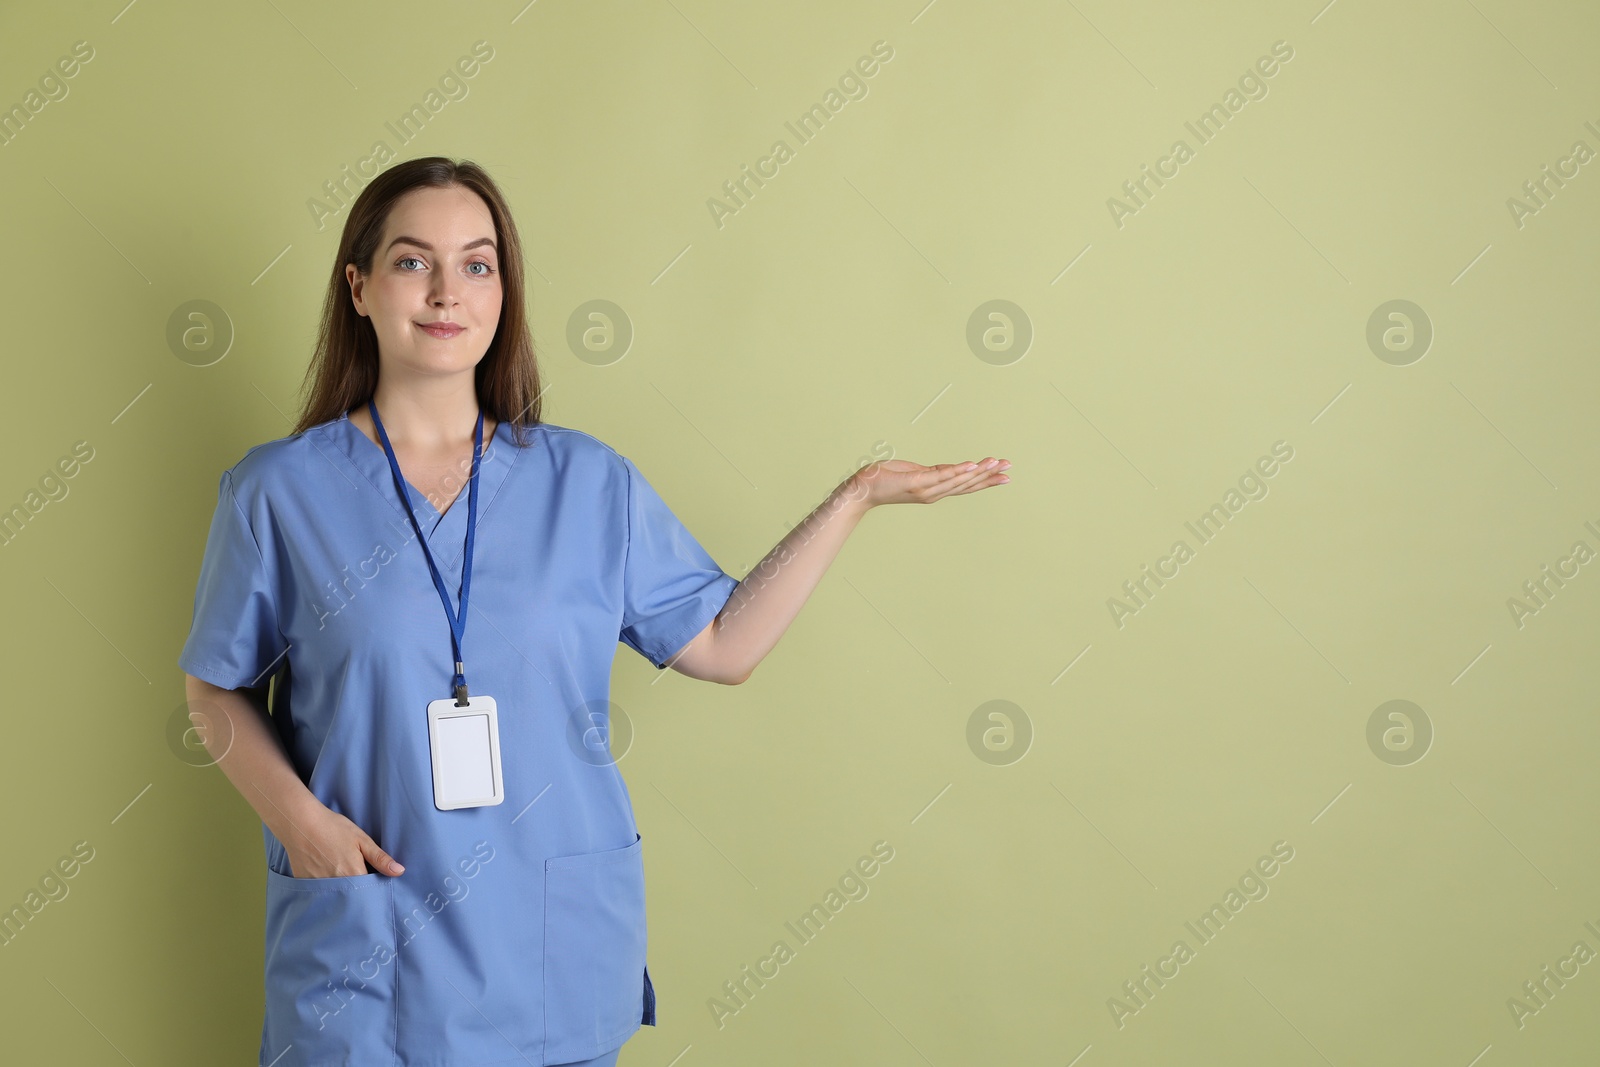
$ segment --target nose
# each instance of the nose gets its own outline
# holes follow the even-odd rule
[[[454,291],[457,280],[447,272],[440,272],[434,276],[434,280],[430,290],[429,299],[431,305],[437,308],[449,308],[458,305],[459,301]]]

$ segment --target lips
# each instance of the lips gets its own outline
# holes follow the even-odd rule
[[[435,338],[446,339],[452,338],[465,331],[465,327],[458,324],[422,324],[417,324],[422,331]]]

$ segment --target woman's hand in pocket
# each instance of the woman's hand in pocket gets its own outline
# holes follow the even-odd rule
[[[347,817],[324,806],[296,822],[294,830],[283,842],[295,878],[347,877],[368,874],[368,864],[378,873],[397,876],[405,869],[387,853],[364,831]]]

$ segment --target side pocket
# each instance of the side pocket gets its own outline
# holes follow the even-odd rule
[[[391,877],[378,873],[332,878],[295,878],[267,869],[264,972],[265,1014],[262,1037],[263,1063],[276,1061],[276,1066],[374,1062],[374,1055],[393,1056],[396,982]]]
[[[589,1058],[619,1046],[641,1025],[641,993],[645,988],[646,927],[641,838],[637,834],[633,843],[620,849],[546,859],[543,990],[546,1031],[544,1061],[548,1064]]]

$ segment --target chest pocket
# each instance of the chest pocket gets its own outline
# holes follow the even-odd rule
[[[589,1058],[621,1045],[644,1022],[654,1023],[654,992],[645,973],[646,923],[641,839],[637,832],[633,843],[623,848],[547,859],[545,863],[543,992],[546,1029],[544,1063],[554,1064]]]

